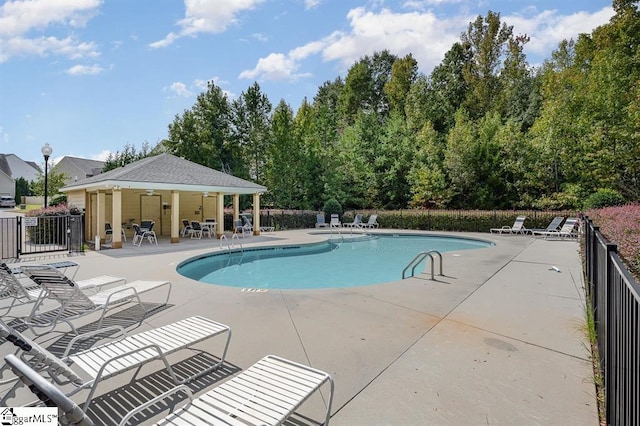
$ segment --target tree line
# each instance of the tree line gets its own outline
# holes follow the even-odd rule
[[[257,82],[232,100],[212,81],[190,109],[176,115],[168,127],[168,137],[153,148],[145,145],[140,153],[130,146],[108,158],[105,171],[157,152],[167,152],[268,187],[262,203],[278,208],[319,209],[329,200],[337,200],[345,208],[371,209],[428,208],[501,209],[579,209],[594,194],[629,200],[639,199],[640,153],[640,14],[635,0],[613,0],[614,15],[608,23],[576,39],[562,41],[541,66],[530,66],[523,51],[530,37],[513,32],[494,11],[475,19],[429,75],[421,74],[411,53],[401,58],[385,50],[362,58],[351,66],[346,75],[321,84],[312,100],[304,99],[296,112],[283,99],[274,107]]]

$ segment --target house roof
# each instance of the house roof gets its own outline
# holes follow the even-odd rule
[[[85,176],[92,176],[99,173],[105,165],[105,161],[94,160],[77,157],[65,156],[56,164],[56,166],[60,165],[65,160],[80,170],[84,172]]]
[[[0,155],[6,162],[8,166],[4,166],[3,167],[2,171],[14,179],[23,178],[28,181],[33,181],[37,179],[41,173],[41,170],[37,164],[31,161],[25,161],[14,154],[0,154]],[[4,169],[8,167],[8,171]]]
[[[201,165],[169,154],[164,153],[159,155],[145,158],[116,169],[105,172],[82,180],[64,187],[59,191],[66,192],[81,189],[89,191],[111,189],[116,186],[125,189],[141,189],[193,191],[249,194],[266,192],[267,188],[263,186]]]
[[[11,177],[11,169],[9,164],[4,154],[0,154],[0,171],[7,175],[7,176]]]

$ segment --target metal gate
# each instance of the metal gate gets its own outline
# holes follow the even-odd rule
[[[0,254],[2,259],[11,258],[19,258],[20,255],[66,251],[71,252],[82,252],[84,248],[84,221],[82,215],[67,215],[65,216],[48,216],[4,218],[0,219]]]

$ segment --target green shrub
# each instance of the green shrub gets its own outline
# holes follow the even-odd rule
[[[339,217],[342,217],[343,211],[342,205],[334,198],[330,198],[332,199],[327,200],[323,208],[324,213],[326,217],[325,216],[325,220],[333,214],[338,214]]]
[[[601,188],[594,193],[587,197],[584,203],[584,209],[595,209],[600,208],[617,206],[625,204],[626,200],[618,191],[611,189],[605,188]]]

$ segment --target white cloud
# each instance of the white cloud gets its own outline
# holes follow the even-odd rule
[[[299,63],[293,59],[288,55],[273,53],[264,58],[260,58],[256,67],[252,70],[246,70],[240,73],[239,78],[249,79],[270,80],[297,80],[297,79],[310,76],[310,74],[299,74],[294,72],[299,68]]]
[[[103,151],[97,154],[93,154],[90,159],[93,160],[102,161],[106,161],[112,152],[108,150],[103,150]]]
[[[269,40],[266,34],[262,33],[254,33],[253,32],[252,37],[258,41],[262,42],[266,42]]]
[[[402,5],[404,8],[418,10],[426,10],[430,7],[435,6],[440,6],[446,4],[457,4],[462,2],[464,0],[407,0]]]
[[[470,21],[469,16],[448,20],[439,20],[430,12],[395,13],[383,8],[379,13],[368,11],[364,8],[351,9],[347,16],[350,21],[351,29],[348,33],[337,31],[324,38],[293,49],[286,54],[274,53],[260,59],[254,69],[244,71],[240,74],[240,78],[272,80],[295,79],[310,75],[306,73],[295,73],[300,67],[300,62],[311,55],[321,54],[324,61],[338,61],[344,71],[363,56],[387,49],[392,53],[401,56],[412,53],[422,68],[429,69],[441,61],[444,54],[459,37],[461,24]]]
[[[422,70],[430,70],[441,61],[445,53],[459,37],[461,30],[472,18],[465,16],[461,16],[448,19],[438,19],[432,12],[422,12],[396,13],[384,8],[379,12],[375,13],[362,8],[351,9],[347,16],[350,21],[351,33],[340,36],[323,50],[323,59],[329,61],[338,60],[346,69],[363,56],[387,49],[395,55],[402,56],[412,53]]]
[[[295,48],[286,53],[271,53],[259,59],[255,67],[240,74],[240,78],[268,80],[293,80],[310,75],[299,71],[303,60],[319,53],[325,62],[339,62],[342,73],[365,55],[371,55],[386,49],[393,54],[401,57],[411,53],[418,63],[420,70],[425,73],[430,73],[434,66],[438,65],[454,43],[460,40],[460,35],[477,16],[459,14],[450,18],[440,18],[430,11],[414,11],[403,13],[382,9],[374,11],[359,6],[346,14],[351,26],[349,32],[337,31],[323,38]],[[559,15],[557,11],[548,11],[537,13],[530,9],[526,10],[528,17],[517,15],[502,17],[502,21],[514,27],[514,34],[526,33],[531,36],[531,42],[525,46],[525,51],[537,54],[547,54],[563,39],[576,38],[579,33],[590,33],[594,28],[607,22],[614,12],[608,7],[592,14],[581,12],[565,16]],[[404,6],[422,10],[426,6],[444,3],[458,3],[460,0],[408,0]]]
[[[524,17],[520,15],[506,16],[502,17],[504,22],[514,27],[514,34],[527,34],[531,38],[525,47],[525,51],[538,55],[544,55],[556,48],[562,40],[572,39],[576,40],[578,35],[582,33],[591,33],[593,29],[608,22],[614,14],[612,7],[606,7],[594,13],[579,12],[569,15],[561,15],[555,10],[541,12],[530,17]]]
[[[231,25],[237,23],[238,19],[237,17],[240,12],[253,9],[266,0],[218,0],[214,1],[200,0],[184,0],[185,4],[185,17],[176,23],[181,29],[178,33],[170,32],[164,39],[148,44],[152,48],[159,48],[166,47],[179,38],[186,36],[196,36],[200,33],[219,33],[223,32]]]
[[[320,0],[305,0],[305,9],[310,10],[308,9],[312,9],[318,6],[321,2]]]
[[[29,37],[29,33],[34,30],[45,30],[52,26],[77,28],[85,26],[88,21],[95,16],[103,0],[62,0],[58,1],[44,0],[15,0],[5,2],[0,8],[0,63],[14,56],[25,55],[36,55],[45,56],[51,54],[67,56],[73,59],[83,57],[94,57],[100,55],[94,43],[80,41],[72,37],[61,38],[51,35],[34,38]]]
[[[90,66],[84,65],[76,65],[68,69],[65,73],[72,75],[96,75],[101,73],[104,69],[99,65],[95,64]]]
[[[184,83],[180,82],[174,82],[166,89],[172,92],[177,96],[182,97],[189,97],[193,96],[193,93]]]

